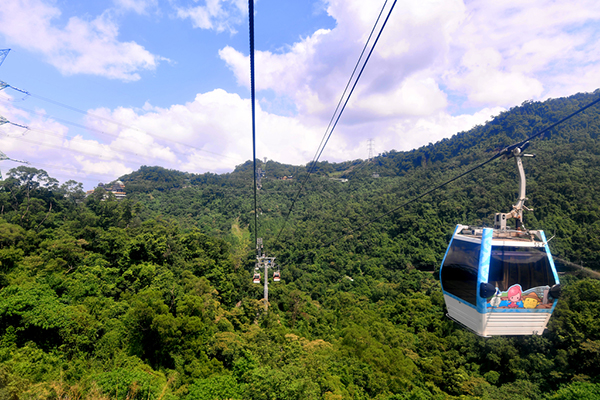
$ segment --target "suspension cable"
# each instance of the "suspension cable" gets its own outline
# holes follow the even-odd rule
[[[256,152],[256,141],[255,118],[255,81],[254,58],[254,0],[248,0],[249,8],[249,27],[250,49],[250,69],[251,91],[252,134],[253,160],[253,177],[254,186],[253,184],[254,204],[254,229],[255,247],[258,252],[258,220],[257,216],[258,212],[257,201],[257,183]]]
[[[334,239],[320,247],[321,248],[327,247],[353,233],[358,231],[375,222],[418,200],[435,191],[459,179],[484,166],[502,156],[511,153],[513,149],[523,146],[526,143],[542,135],[562,123],[600,102],[600,97],[588,104],[538,132],[519,142],[506,147],[487,160],[463,173],[456,176],[439,185],[436,186],[413,198],[385,213],[365,223],[358,227],[343,233]]]
[[[283,224],[275,240],[277,242],[284,230],[287,223],[298,198],[310,176],[313,172],[319,159],[323,152],[338,122],[342,115],[367,64],[384,29],[396,4],[397,0],[395,0],[390,9],[366,58],[355,80],[349,93],[340,110],[340,105],[359,65],[373,33],[387,4],[386,0],[381,10],[352,73],[334,112],[317,151],[308,171],[299,189],[294,198],[286,216]]]

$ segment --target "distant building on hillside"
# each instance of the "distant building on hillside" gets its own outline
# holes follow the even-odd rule
[[[117,200],[121,200],[126,197],[125,186],[120,180],[111,185],[105,185],[99,182],[98,187],[102,187],[104,190],[113,194]],[[86,191],[86,197],[93,193],[95,189]]]
[[[112,187],[108,190],[114,194],[116,199],[119,200],[126,198],[125,185],[119,180],[114,183]]]

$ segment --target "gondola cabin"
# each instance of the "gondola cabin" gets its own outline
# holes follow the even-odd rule
[[[523,215],[526,182],[521,158],[526,155],[522,153],[528,142],[503,150],[507,157],[514,157],[519,171],[520,183],[519,199],[510,212],[496,214],[493,228],[472,227],[464,225],[457,225],[443,260],[440,272],[441,285],[449,317],[481,336],[506,335],[525,335],[542,334],[556,305],[560,292],[559,278],[543,230],[526,230],[523,224]],[[515,219],[515,227],[509,227],[506,222],[511,219]]]
[[[481,336],[542,334],[555,307],[559,292],[559,278],[543,231],[502,230],[489,228],[474,228],[462,225],[457,225],[440,269],[441,283],[449,317]]]
[[[260,273],[256,272],[255,271],[253,278],[253,283],[258,284],[262,283],[261,282],[260,277]]]
[[[275,282],[279,282],[280,280],[280,273],[279,271],[275,271],[273,275],[273,279]]]

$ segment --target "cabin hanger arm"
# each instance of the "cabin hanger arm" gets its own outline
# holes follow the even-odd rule
[[[521,157],[536,157],[532,154],[525,154],[522,152],[529,144],[529,142],[525,142],[522,146],[512,148],[508,154],[507,152],[507,158],[514,157],[519,173],[519,198],[511,211],[507,213],[496,213],[495,216],[494,229],[506,230],[506,220],[510,218],[516,218],[516,229],[525,229],[523,222],[523,209],[530,211],[533,210],[525,206],[525,200],[527,200],[526,193],[526,179]]]

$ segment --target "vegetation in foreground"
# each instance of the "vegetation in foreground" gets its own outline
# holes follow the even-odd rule
[[[300,174],[304,169],[268,162],[260,193],[260,229],[267,250],[282,264],[282,282],[270,285],[270,311],[263,311],[262,286],[250,283],[255,256],[249,227],[254,215],[250,199],[252,171],[247,163],[229,175],[192,175],[147,166],[124,178],[128,199],[118,202],[100,188],[86,198],[78,182],[59,183],[41,170],[24,166],[11,170],[0,191],[0,399],[553,399],[600,399],[600,281],[566,275],[560,278],[566,289],[543,336],[479,338],[447,320],[436,272],[455,223],[490,224],[492,212],[508,210],[517,188],[514,165],[501,162],[338,241],[341,234],[393,208],[409,198],[491,156],[492,151],[520,139],[590,100],[587,94],[542,103],[526,103],[473,130],[412,152],[382,154],[372,163],[319,164],[280,238],[276,239],[299,183],[276,178]],[[526,225],[557,234],[551,249],[561,258],[598,269],[599,229],[597,187],[600,157],[598,113],[591,110],[530,147],[539,157],[526,165],[532,211],[526,217]],[[348,177],[348,183],[333,182],[329,177]]]

